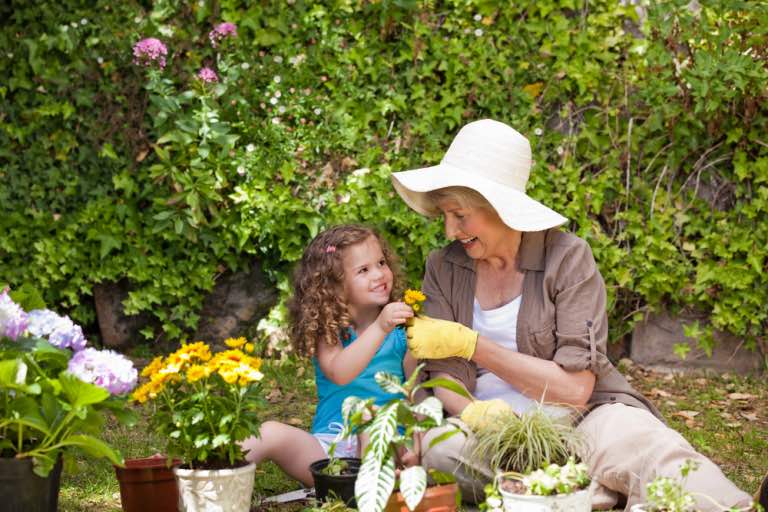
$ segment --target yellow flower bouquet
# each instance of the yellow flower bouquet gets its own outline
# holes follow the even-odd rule
[[[250,355],[254,347],[243,338],[225,340],[229,349],[213,354],[207,344],[199,341],[185,345],[166,357],[158,356],[140,373],[144,382],[132,394],[134,400],[150,407],[150,420],[157,432],[167,440],[167,453],[169,457],[179,457],[192,468],[214,469],[233,466],[245,460],[238,442],[259,432],[258,410],[261,403],[259,388],[263,375],[260,371],[261,359]]]

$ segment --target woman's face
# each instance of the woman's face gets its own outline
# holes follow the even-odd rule
[[[463,207],[456,200],[446,199],[438,202],[437,206],[443,212],[446,237],[450,240],[456,240],[460,241],[468,256],[476,260],[480,260],[499,255],[501,247],[508,236],[510,230],[495,212],[482,208]]]

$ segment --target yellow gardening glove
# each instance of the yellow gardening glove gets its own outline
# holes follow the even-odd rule
[[[464,408],[460,416],[461,420],[474,431],[480,430],[493,422],[499,416],[503,415],[514,414],[512,408],[503,400],[498,398],[490,400],[477,400],[472,402]]]
[[[420,359],[441,359],[451,357],[462,357],[469,360],[474,353],[479,333],[459,323],[455,322],[435,319],[423,315],[412,318],[413,322],[407,328],[408,347],[415,358]]]

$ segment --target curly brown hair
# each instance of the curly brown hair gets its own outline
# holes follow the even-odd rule
[[[340,336],[346,336],[346,330],[352,324],[348,309],[341,295],[343,287],[343,253],[346,248],[363,242],[372,236],[378,240],[387,263],[393,274],[393,284],[389,299],[391,301],[402,294],[402,275],[398,259],[386,241],[373,229],[364,225],[346,224],[330,228],[317,235],[306,248],[293,277],[293,295],[288,302],[288,310],[291,324],[290,333],[293,346],[297,353],[302,355],[313,356],[319,343],[326,343],[332,345],[339,343]]]

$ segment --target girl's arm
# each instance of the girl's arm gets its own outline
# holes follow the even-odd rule
[[[382,310],[376,320],[363,331],[354,342],[343,348],[341,344],[331,345],[320,343],[317,349],[318,364],[326,377],[337,385],[346,385],[357,377],[368,365],[376,353],[387,334],[397,325],[405,323],[406,319],[413,316],[413,311],[409,306],[401,302],[395,302],[386,305]]]

